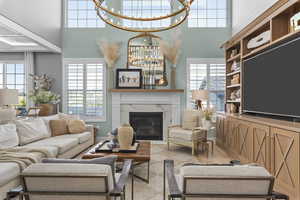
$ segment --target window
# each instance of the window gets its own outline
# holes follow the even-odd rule
[[[225,65],[223,59],[189,59],[188,62],[187,72],[188,76],[188,81],[187,92],[188,90],[187,99],[187,103],[188,107],[192,107],[194,103],[191,98],[192,90],[205,89],[209,90],[209,98],[208,102],[202,102],[205,104],[216,109],[218,111],[224,111],[224,106],[225,84]]]
[[[192,4],[190,14],[188,18],[188,26],[191,27],[226,27],[227,25],[227,0],[195,0]]]
[[[170,2],[166,0],[123,0],[123,14],[129,16],[148,18],[155,17],[163,16],[169,14],[170,14],[171,8]],[[123,20],[124,25],[128,27],[148,28],[159,27],[165,27],[169,26],[171,22],[169,17],[168,19],[159,20],[155,21],[146,21],[140,22],[142,21]]]
[[[68,28],[90,28],[105,27],[105,22],[104,22],[98,17],[96,12],[95,10],[95,6],[92,0],[68,0],[67,7],[67,11],[66,24]]]
[[[106,97],[105,74],[105,66],[104,61],[100,60],[87,59],[89,60],[74,60],[66,61],[65,68],[65,78],[64,82],[65,86],[64,108],[67,113],[76,115],[80,115],[81,118],[88,121],[105,121],[106,113]]]
[[[10,61],[12,62],[0,62],[0,88],[17,89],[19,92],[19,104],[23,106],[26,106],[26,80],[25,75],[26,73],[24,63],[20,62]]]

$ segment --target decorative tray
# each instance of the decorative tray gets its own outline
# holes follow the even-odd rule
[[[128,149],[112,148],[110,146],[111,142],[108,140],[105,141],[98,145],[95,149],[95,153],[136,153],[138,149],[140,144],[139,142],[135,142],[135,144]]]

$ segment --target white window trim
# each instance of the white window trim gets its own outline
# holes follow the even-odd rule
[[[187,79],[186,90],[187,92],[186,97],[186,106],[189,110],[190,109],[192,108],[190,102],[191,102],[190,95],[191,97],[190,86],[190,64],[196,64],[194,63],[205,64],[226,64],[225,59],[223,58],[189,58],[187,59],[187,63],[186,72],[187,76],[186,81]],[[208,100],[208,104],[209,106],[210,99]],[[211,77],[207,77],[209,83],[209,78]],[[225,91],[225,88],[224,89]]]
[[[29,107],[29,100],[30,102],[29,96],[30,88],[28,86],[29,72],[26,65],[25,66],[25,61],[23,60],[0,60],[0,63],[5,64],[23,64],[25,69],[25,91],[26,97],[25,95],[26,106],[27,110]],[[5,79],[5,76],[3,76],[3,79]]]
[[[63,112],[66,113],[67,111],[67,85],[66,81],[67,79],[66,66],[69,64],[103,64],[103,98],[104,96],[103,101],[104,106],[103,113],[104,111],[103,116],[96,119],[89,119],[85,121],[88,122],[92,123],[101,122],[106,122],[107,118],[107,79],[106,64],[104,59],[102,58],[64,58],[63,61],[63,89],[62,102]]]

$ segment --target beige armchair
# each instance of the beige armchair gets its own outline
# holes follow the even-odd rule
[[[179,145],[190,147],[192,148],[192,154],[195,155],[195,152],[199,151],[198,150],[198,146],[205,143],[206,145],[207,135],[207,130],[202,127],[202,124],[203,112],[199,110],[186,110],[183,114],[182,125],[175,125],[169,126],[168,131],[167,139],[168,149],[170,149],[170,144],[174,144]]]

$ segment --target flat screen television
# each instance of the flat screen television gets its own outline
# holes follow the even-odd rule
[[[247,113],[257,113],[278,116],[296,118],[300,118],[300,37],[279,46],[275,47],[244,61],[243,66],[243,110]]]

